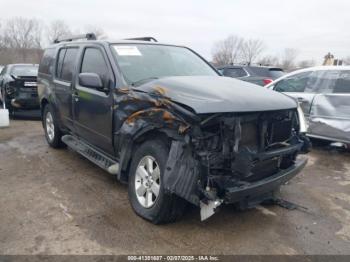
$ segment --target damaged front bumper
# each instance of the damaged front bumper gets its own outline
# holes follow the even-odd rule
[[[300,158],[295,161],[295,164],[284,170],[282,170],[275,174],[262,180],[238,186],[230,187],[225,189],[225,194],[223,199],[210,200],[205,203],[202,201],[200,202],[201,216],[201,221],[203,221],[214,215],[218,208],[222,203],[229,204],[237,204],[240,209],[244,209],[255,206],[267,200],[271,200],[275,198],[275,192],[280,186],[284,184],[295,176],[304,168],[307,163],[307,158],[303,157],[305,158]]]
[[[307,158],[298,158],[295,162],[295,164],[284,170],[282,170],[275,174],[262,180],[234,187],[226,188],[224,203],[236,203],[238,202],[244,205],[248,206],[252,201],[255,202],[257,198],[261,200],[259,202],[265,199],[258,196],[268,195],[277,189],[277,188],[291,179],[301,171],[305,166],[307,162]]]

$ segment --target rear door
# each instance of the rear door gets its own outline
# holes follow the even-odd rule
[[[54,86],[57,110],[58,113],[63,125],[73,131],[73,122],[72,99],[72,83],[77,75],[75,75],[77,64],[77,56],[80,48],[72,46],[74,47],[64,47],[59,49],[57,57],[55,75],[54,81]]]
[[[74,90],[74,121],[75,129],[80,137],[81,137],[89,143],[98,148],[111,155],[114,155],[112,135],[113,111],[113,94],[112,90],[115,85],[114,76],[107,56],[104,49],[97,45],[89,45],[84,48],[78,70],[79,73],[95,73],[100,76],[104,85],[108,91],[102,91],[92,88],[80,86],[77,78]]]
[[[311,105],[315,94],[311,92],[309,88],[307,88],[312,76],[313,72],[309,71],[310,72],[302,72],[282,79],[275,84],[273,89],[276,91],[285,93],[286,94],[297,99],[300,103],[302,110],[307,118],[310,114]]]

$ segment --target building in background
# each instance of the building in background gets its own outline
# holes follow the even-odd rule
[[[332,54],[329,52],[324,58],[324,60],[323,65],[325,66],[329,66],[333,65],[335,66],[339,66],[343,65],[343,61],[340,59],[335,59],[333,54]]]

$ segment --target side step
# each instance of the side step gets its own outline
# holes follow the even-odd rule
[[[66,144],[75,151],[82,155],[97,165],[111,174],[116,175],[118,174],[119,170],[119,163],[109,157],[98,151],[79,139],[71,135],[65,135],[60,139]]]

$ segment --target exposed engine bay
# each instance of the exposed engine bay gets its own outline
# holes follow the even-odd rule
[[[191,131],[185,138],[185,142],[174,141],[171,147],[167,169],[165,173],[166,179],[165,183],[170,191],[177,194],[202,208],[209,204],[215,208],[223,202],[235,202],[235,199],[231,199],[228,193],[228,189],[242,187],[265,179],[291,167],[295,162],[297,154],[301,151],[307,151],[304,137],[298,136],[299,124],[296,110],[282,110],[278,111],[251,113],[223,113],[201,116],[202,120],[199,126],[192,127]]]

